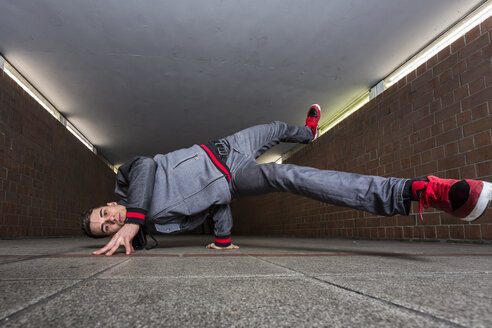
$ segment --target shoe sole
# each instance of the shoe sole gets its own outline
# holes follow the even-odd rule
[[[475,207],[470,214],[466,217],[461,219],[462,220],[471,222],[481,217],[486,211],[492,199],[492,183],[487,182],[483,182],[483,187],[478,200],[475,206]]]
[[[310,110],[312,107],[316,107],[318,109],[319,113],[319,117],[321,117],[321,109],[320,105],[316,104],[314,104],[310,106]],[[319,129],[316,129],[316,133],[313,137],[312,141],[314,141],[319,135]]]

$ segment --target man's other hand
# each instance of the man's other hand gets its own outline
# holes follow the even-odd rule
[[[105,256],[111,256],[120,246],[124,246],[126,250],[126,255],[129,255],[135,251],[132,245],[132,241],[135,236],[138,232],[140,227],[136,224],[124,224],[122,228],[118,232],[114,234],[109,243],[104,247],[92,253],[94,255],[100,255],[106,253]]]
[[[232,244],[226,247],[220,247],[215,245],[215,243],[211,243],[207,245],[206,248],[211,249],[221,250],[225,250],[238,249],[239,247],[239,246]]]

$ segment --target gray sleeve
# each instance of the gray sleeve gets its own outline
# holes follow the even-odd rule
[[[231,232],[233,224],[232,215],[229,205],[217,205],[212,208],[211,213],[213,217],[214,222],[215,244],[219,246],[225,247],[230,245],[231,241]]]
[[[152,199],[156,168],[157,166],[153,158],[139,157],[124,165],[118,170],[116,193],[121,195],[127,209],[127,217],[125,222],[143,224]]]

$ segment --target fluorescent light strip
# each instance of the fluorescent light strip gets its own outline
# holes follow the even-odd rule
[[[0,68],[21,87],[28,94],[34,99],[46,110],[54,117],[64,126],[81,142],[90,150],[97,155],[97,150],[74,126],[64,117],[60,114],[58,110],[45,99],[27,80],[23,78],[21,74],[16,71],[15,68],[6,61],[0,55]],[[100,155],[98,155],[116,174],[116,170],[117,171],[116,167]]]
[[[46,105],[44,101],[43,101],[36,95],[32,92],[30,88],[29,88],[21,81],[17,78],[17,76],[6,67],[4,67],[4,72],[14,80],[18,85],[22,87],[25,92],[26,92],[33,98],[46,110],[54,117],[58,119],[58,118],[54,111]]]
[[[368,90],[362,94],[362,95],[358,97],[347,106],[338,113],[340,113],[338,117],[336,117],[326,124],[320,128],[319,132],[320,136],[328,131],[334,127],[346,118],[362,107],[369,102],[370,99]]]
[[[75,128],[70,122],[67,122],[66,127],[74,136],[78,138],[80,142],[82,142],[85,146],[91,150],[91,151],[96,152],[96,150],[94,146]]]
[[[426,47],[410,60],[387,77],[384,81],[385,88],[388,88],[397,82],[446,47],[464,35],[470,30],[492,15],[492,0],[489,0],[465,18],[458,23],[429,45]]]

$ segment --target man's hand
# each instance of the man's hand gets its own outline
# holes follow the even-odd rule
[[[221,250],[225,250],[238,249],[239,247],[239,246],[232,244],[226,247],[220,247],[215,245],[215,243],[211,243],[207,245],[206,248],[211,249]]]
[[[94,255],[100,255],[106,253],[105,256],[111,256],[119,247],[123,245],[126,250],[126,255],[129,255],[135,251],[132,245],[132,241],[135,236],[138,232],[140,228],[138,224],[127,224],[122,225],[124,226],[113,236],[108,244],[104,247],[92,253]]]

